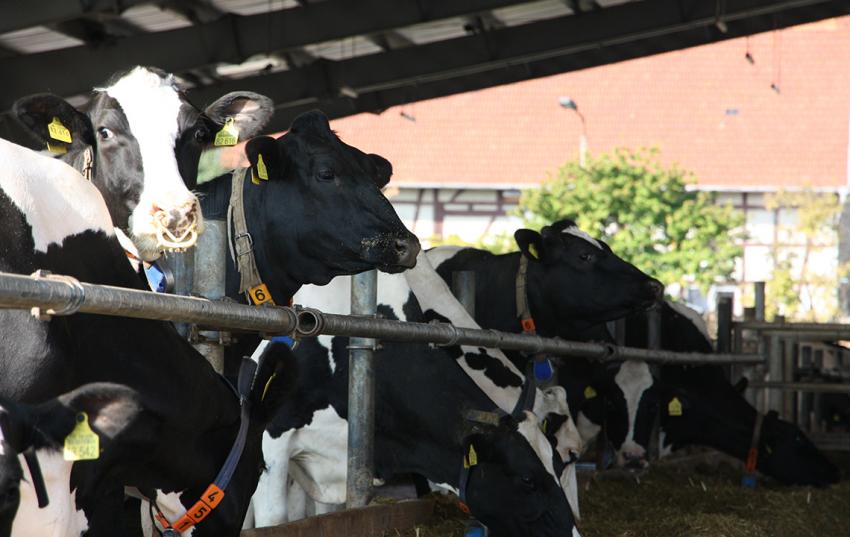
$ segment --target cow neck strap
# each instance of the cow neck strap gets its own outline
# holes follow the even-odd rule
[[[239,293],[245,294],[250,304],[258,305],[265,304],[276,305],[267,287],[263,282],[260,276],[255,257],[253,239],[248,229],[244,206],[244,180],[247,170],[242,168],[238,168],[233,171],[231,194],[227,214],[228,243],[231,256],[240,275]]]
[[[750,447],[748,453],[746,463],[746,471],[749,475],[755,473],[758,461],[760,439],[762,431],[764,418],[764,414],[758,412],[755,420]]]
[[[240,406],[240,423],[237,436],[224,463],[213,481],[202,494],[199,500],[181,517],[174,523],[169,522],[154,500],[147,499],[156,510],[155,518],[163,529],[163,537],[170,537],[180,535],[209,516],[221,502],[225,495],[225,491],[230,482],[244,450],[250,421],[250,405],[249,396],[257,369],[257,363],[251,360],[243,359],[239,372],[238,387]]]
[[[537,333],[536,324],[532,316],[528,299],[527,285],[528,259],[524,254],[520,253],[519,265],[516,278],[515,290],[517,313],[524,334],[534,335]],[[540,363],[546,359],[546,353],[539,352],[532,355],[533,362]],[[532,378],[535,374],[532,370]]]

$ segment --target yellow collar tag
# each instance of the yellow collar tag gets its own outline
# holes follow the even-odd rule
[[[235,123],[235,121],[232,117],[228,117],[225,121],[225,123],[220,131],[216,135],[214,141],[214,146],[235,146],[238,142],[239,131]]]
[[[67,461],[94,460],[99,458],[99,436],[91,430],[88,421],[88,415],[84,412],[79,412],[76,417],[76,426],[64,440],[63,458]]]
[[[478,464],[477,458],[477,454],[472,444],[470,444],[468,454],[464,458],[464,468],[469,468]]]
[[[265,180],[269,180],[268,172],[265,164],[263,158],[262,154],[258,154],[258,160],[256,166],[256,172],[259,179]]]
[[[681,403],[677,397],[674,397],[668,404],[668,416],[682,416],[683,412],[683,408]]]
[[[585,399],[592,399],[596,397],[597,397],[597,393],[593,387],[588,385],[585,389],[584,391],[584,395]]]
[[[72,138],[69,129],[62,124],[58,117],[53,117],[51,122],[48,125],[48,131],[50,138],[67,143],[72,143]]]
[[[267,286],[263,283],[249,289],[248,293],[254,305],[260,305],[268,302],[271,305],[275,305]]]
[[[47,148],[51,153],[58,154],[67,154],[67,149],[64,145],[58,144],[52,144],[49,142],[47,142]]]

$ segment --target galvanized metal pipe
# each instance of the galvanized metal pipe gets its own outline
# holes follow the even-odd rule
[[[0,309],[24,309],[39,308],[43,314],[59,314],[76,312],[199,324],[243,331],[255,331],[272,334],[288,334],[294,331],[296,324],[295,312],[288,308],[262,308],[191,297],[171,295],[124,288],[83,283],[74,283],[70,280],[60,280],[61,276],[42,278],[23,275],[0,273]]]
[[[850,384],[832,383],[815,383],[795,382],[773,381],[756,381],[751,383],[754,387],[774,390],[789,391],[796,391],[818,393],[850,393]]]
[[[850,335],[850,323],[817,323],[795,322],[777,322],[755,321],[737,321],[734,325],[741,329],[747,329],[764,332],[779,332],[796,333],[803,332],[814,333],[842,333],[846,336]]]
[[[755,354],[718,354],[682,353],[624,347],[595,343],[574,342],[531,335],[455,327],[446,323],[424,324],[346,315],[331,314],[309,309],[298,312],[288,307],[256,307],[224,302],[84,283],[74,284],[63,281],[13,274],[0,273],[0,309],[28,309],[36,307],[48,310],[76,312],[190,323],[236,331],[252,331],[270,334],[289,334],[294,331],[303,338],[321,334],[449,345],[462,344],[586,358],[602,361],[639,360],[655,363],[702,364],[763,363],[763,357]]]
[[[205,231],[198,238],[195,250],[193,289],[193,294],[212,300],[222,300],[225,295],[227,247],[227,221],[206,219],[205,224]],[[224,369],[224,347],[222,343],[222,337],[223,333],[217,330],[198,330],[196,340],[193,338],[193,345],[210,363],[217,372],[222,373]]]
[[[346,495],[346,508],[364,507],[369,502],[373,481],[374,445],[375,374],[374,351],[376,343],[374,339],[366,337],[352,337],[349,342],[348,425],[348,457]],[[375,316],[377,301],[377,272],[373,270],[352,276],[351,297],[351,315]]]
[[[734,296],[730,293],[718,293],[717,298],[717,351],[720,353],[727,353],[731,351],[732,341],[733,300]]]
[[[782,348],[783,341],[781,340],[779,335],[774,334],[770,338],[770,351],[768,363],[768,377],[771,382],[778,382],[782,381],[782,375],[783,371],[782,362],[783,355]],[[782,400],[781,393],[774,391],[767,392],[767,406],[768,410],[782,411]]]
[[[761,281],[762,282],[754,282],[754,295],[755,317],[755,321],[760,322],[764,322],[765,320],[766,303],[765,282]]]

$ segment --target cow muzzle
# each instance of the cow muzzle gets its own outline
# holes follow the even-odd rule
[[[194,196],[192,200],[174,208],[167,209],[154,205],[152,211],[152,217],[159,248],[164,250],[183,251],[194,245],[201,230],[202,217],[198,201]]]

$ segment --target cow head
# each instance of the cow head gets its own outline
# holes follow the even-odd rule
[[[276,140],[269,137],[255,138],[248,143],[246,150],[255,180],[244,188],[247,219],[258,218],[261,223],[251,227],[259,264],[264,248],[270,270],[279,272],[266,277],[273,282],[294,282],[324,285],[336,276],[377,268],[386,272],[398,272],[414,266],[420,247],[417,238],[406,229],[380,189],[386,185],[391,175],[390,163],[378,155],[369,155],[343,143],[330,128],[327,118],[319,110],[300,115],[294,120],[287,134]]]
[[[106,87],[96,89],[90,99],[78,110],[62,98],[49,94],[38,94],[19,99],[14,106],[15,117],[52,150],[66,153],[62,157],[83,172],[87,152],[91,151],[92,180],[104,197],[114,224],[131,239],[141,258],[152,261],[165,249],[189,247],[204,227],[197,197],[188,189],[194,187],[201,149],[211,143],[228,118],[243,138],[253,136],[272,114],[268,98],[245,92],[225,95],[202,113],[185,100],[173,77],[154,68],[137,67],[114,77]]]
[[[465,464],[469,467],[465,501],[476,518],[489,527],[492,535],[513,537],[538,536],[576,536],[575,520],[560,480],[563,468],[552,444],[540,428],[539,420],[533,412],[527,411],[518,416],[502,418],[499,426],[467,436],[464,445]]]
[[[109,449],[120,434],[137,419],[142,410],[137,394],[129,388],[117,384],[97,383],[85,385],[57,398],[36,406],[31,406],[5,401],[0,402],[0,537],[9,537],[14,526],[19,534],[42,534],[52,528],[74,534],[74,528],[59,525],[64,523],[85,522],[84,518],[67,516],[78,509],[68,482],[73,462],[62,461],[62,444],[85,412],[91,430],[99,436],[101,455]],[[40,509],[35,498],[33,478],[23,473],[19,455],[30,448],[34,449],[44,473],[43,480],[49,500],[48,506]],[[86,527],[78,527],[76,532],[82,532]],[[47,466],[43,461],[51,461]]]
[[[621,317],[637,309],[643,309],[659,300],[663,292],[663,285],[615,255],[606,244],[591,237],[569,220],[563,220],[543,228],[539,233],[528,228],[515,231],[515,239],[523,255],[529,260],[528,273],[528,292],[534,315],[542,333],[561,335],[564,326],[571,324],[592,325]]]
[[[797,426],[779,418],[775,410],[766,414],[763,421],[759,450],[758,471],[770,476],[787,485],[805,485],[821,487],[837,483],[840,475],[837,467],[825,457]]]

